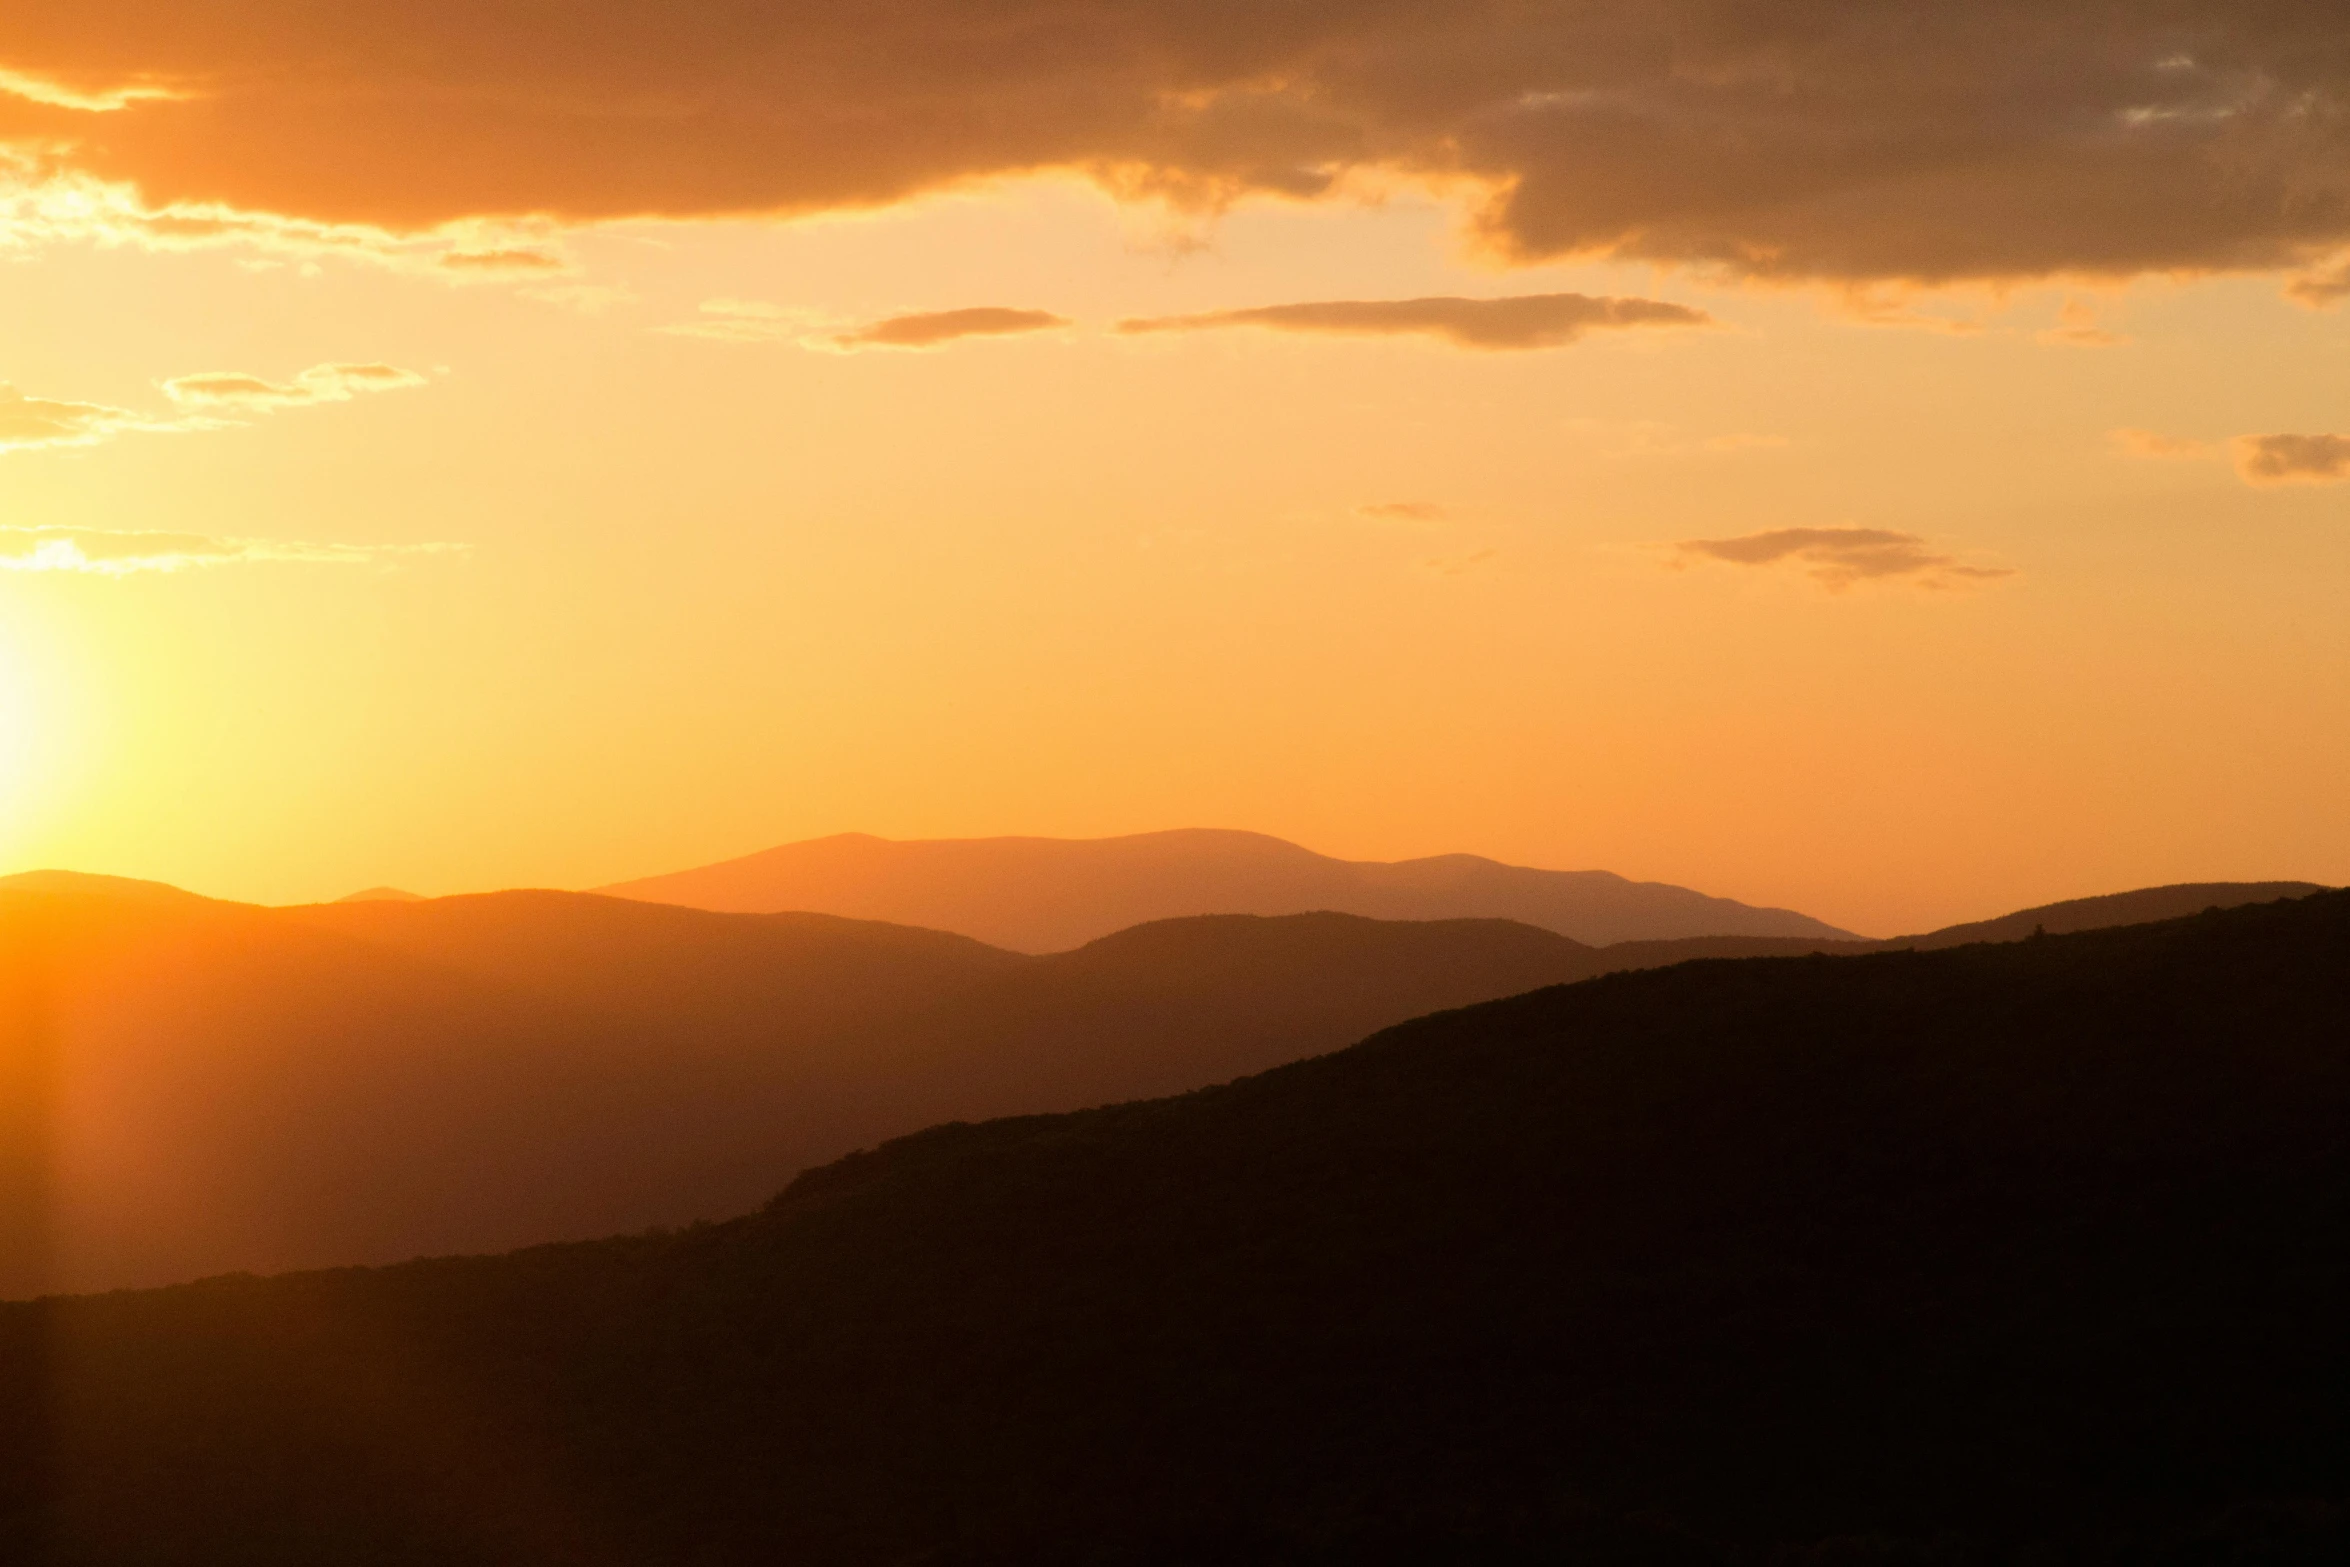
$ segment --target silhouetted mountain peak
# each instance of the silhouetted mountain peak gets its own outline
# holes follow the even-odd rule
[[[1213,914],[1281,915],[1326,910],[1391,920],[1498,918],[1534,925],[1590,945],[1708,935],[1844,938],[1849,934],[1790,910],[1759,908],[1665,884],[1635,882],[1607,871],[1562,872],[1508,865],[1478,855],[1450,854],[1396,862],[1358,862],[1331,858],[1266,834],[1224,829],[1181,829],[1106,839],[1009,838],[893,841],[858,833],[786,845],[732,861],[601,889],[622,896],[722,910],[811,909],[960,931],[999,946],[1030,952],[1063,951],[1124,928],[1160,919]]]

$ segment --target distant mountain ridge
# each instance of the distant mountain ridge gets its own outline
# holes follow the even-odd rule
[[[422,901],[422,895],[399,888],[387,886],[376,886],[350,893],[334,901],[345,903],[373,902],[380,901],[403,902]]]
[[[1609,872],[1538,870],[1459,853],[1390,863],[1333,859],[1269,835],[1216,829],[1179,830],[1091,840],[1018,837],[899,841],[851,833],[789,844],[734,860],[595,889],[608,895],[730,912],[813,911],[951,930],[1020,952],[1057,952],[1148,921],[1202,914],[1337,912],[1390,920],[1510,918],[1590,945],[1724,935],[1850,939],[1852,934],[1791,910],[1756,907],[1662,883],[1634,882]]]
[[[1017,955],[951,933],[815,914],[731,915],[553,890],[275,909],[218,902],[153,884],[48,873],[0,882],[0,1297],[521,1245],[723,1216],[750,1207],[799,1169],[937,1121],[1065,1109],[1185,1090],[1335,1048],[1408,1017],[1587,976],[1601,960],[1565,937],[1504,921],[1383,922],[1342,915],[1212,917],[1148,925],[1051,957]]]
[[[269,908],[213,901],[157,883],[47,872],[0,879],[0,1296],[506,1247],[739,1213],[800,1169],[935,1122],[1073,1109],[1186,1091],[1332,1050],[1411,1017],[1616,972],[1716,958],[1865,953],[1887,944],[1772,936],[1718,936],[1593,947],[1511,920],[1383,921],[1345,914],[1199,916],[1150,922],[1047,957],[1017,954],[948,932],[810,913],[745,916],[555,890]],[[2213,884],[2055,906],[1984,924],[2023,937],[2038,925],[2253,901],[2279,884]]]

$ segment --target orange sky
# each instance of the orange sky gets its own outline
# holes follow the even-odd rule
[[[1357,858],[1455,851],[1680,882],[1882,933],[2152,881],[2350,875],[2350,462],[2349,59],[2323,5],[2023,5],[1295,6],[875,3],[852,11],[533,4],[106,2],[12,7],[0,37],[0,870],[62,864],[279,902],[389,881],[424,891],[601,883],[842,829],[908,836],[1246,826]]]

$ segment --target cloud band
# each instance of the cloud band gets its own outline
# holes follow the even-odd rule
[[[1595,331],[1637,327],[1706,325],[1712,319],[1699,310],[1660,301],[1560,293],[1493,298],[1431,297],[1389,301],[1331,301],[1288,304],[1121,321],[1120,333],[1141,334],[1249,327],[1304,333],[1367,336],[1422,335],[1479,351],[1561,348]]]
[[[1868,582],[1902,582],[1933,590],[1963,589],[2016,575],[2012,569],[1972,564],[1954,554],[1936,548],[1918,535],[1872,528],[1787,528],[1728,538],[1688,540],[1674,546],[1676,564],[1718,563],[1751,568],[1792,567],[1834,593]]]
[[[1475,227],[1496,251],[1520,260],[1601,253],[1786,278],[1935,280],[2306,266],[2326,295],[2329,255],[2350,246],[2350,72],[2337,0],[2182,0],[2118,6],[2071,0],[1465,0],[1443,6],[1304,0],[1272,10],[1240,0],[1138,0],[1116,6],[904,0],[881,6],[646,6],[631,0],[580,0],[554,29],[535,0],[81,0],[12,10],[0,26],[0,140],[56,173],[133,185],[160,208],[210,207],[410,231],[481,216],[545,215],[560,220],[784,214],[867,207],[981,179],[1055,168],[1085,171],[1117,189],[1210,204],[1253,190],[1313,198],[1364,174],[1430,179],[1471,194]]]

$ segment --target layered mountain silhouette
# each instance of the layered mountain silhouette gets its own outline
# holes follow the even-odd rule
[[[1063,1110],[1179,1092],[1327,1051],[1406,1018],[1600,974],[1709,957],[1868,949],[1863,944],[1752,936],[1632,943],[1597,949],[1512,921],[1381,922],[1350,915],[1208,916],[1144,924],[1065,953],[1026,957],[943,932],[817,915],[728,915],[576,893],[532,892],[275,909],[216,902],[155,884],[51,873],[0,880],[0,1044],[10,1110],[0,1124],[0,1297],[515,1246],[723,1216],[749,1208],[798,1170],[937,1121]],[[2205,887],[2197,907],[2237,895]]]
[[[1195,829],[1091,840],[1022,837],[904,841],[849,834],[790,844],[736,860],[598,889],[615,896],[734,912],[813,911],[956,931],[1015,951],[1056,952],[1147,921],[1209,913],[1286,914],[1327,910],[1393,920],[1503,917],[1592,945],[1716,935],[1848,938],[1851,934],[1789,910],[1755,907],[1665,884],[1633,882],[1604,871],[1542,871],[1460,854],[1396,862],[1354,862],[1325,857],[1278,838],[1249,832]]]
[[[1050,957],[1024,957],[946,933],[817,915],[731,916],[580,894],[540,892],[270,909],[214,902],[150,884],[48,875],[0,882],[0,1042],[14,1093],[1,1156],[0,1296],[492,1248],[724,1216],[750,1207],[799,1169],[939,1120],[1061,1109],[1179,1091],[1331,1049],[1406,1017],[1581,977],[1602,964],[1591,948],[1508,921],[1393,923],[1336,915],[1163,921]]]
[[[2320,1564],[2350,1543],[2350,894],[2327,894],[2150,925],[1946,950],[1688,964],[1561,987],[1411,1022],[1341,1052],[1178,1098],[935,1129],[807,1173],[754,1216],[689,1231],[459,1260],[0,1306],[0,1557],[31,1563],[881,1563]]]

